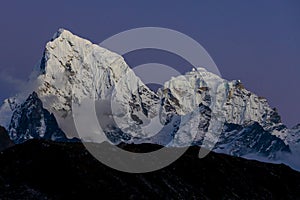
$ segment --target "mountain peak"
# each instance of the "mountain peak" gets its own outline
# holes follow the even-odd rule
[[[27,100],[32,99],[38,99],[38,95],[34,90],[29,96]]]
[[[92,44],[90,41],[78,36],[74,34],[70,31],[63,28],[59,28],[57,32],[53,35],[52,39],[47,43],[46,47],[46,51],[49,50],[47,51],[55,50],[57,46],[61,47],[59,49],[65,48],[68,46],[74,47],[76,43],[77,44],[92,45]],[[50,50],[49,48],[50,46]]]
[[[41,138],[49,140],[58,141],[69,141],[65,135],[59,127],[55,118],[50,112],[43,107],[43,102],[39,98],[37,93],[33,91],[33,93],[29,95],[25,102],[18,106],[14,111],[12,116],[10,125],[8,131],[11,138],[16,144],[25,142],[26,140],[34,138]]]
[[[52,41],[60,37],[63,37],[69,35],[67,36],[73,35],[74,36],[70,31],[63,28],[59,28],[57,32],[53,35],[52,40]]]

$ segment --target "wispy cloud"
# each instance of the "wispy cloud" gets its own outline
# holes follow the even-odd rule
[[[17,95],[20,99],[25,98],[31,93],[36,90],[37,83],[35,79],[29,80],[30,79],[26,79],[28,80],[20,78],[14,75],[12,75],[13,73],[6,70],[0,69],[0,81],[1,91],[0,92],[5,95],[10,95],[14,96]],[[9,97],[10,96],[6,96],[5,98]]]
[[[0,69],[0,80],[2,83],[3,84],[7,85],[7,90],[13,91],[15,92],[19,92],[23,90],[24,90],[25,84],[26,86],[26,81],[23,80],[19,78],[8,73],[7,71],[3,70]]]

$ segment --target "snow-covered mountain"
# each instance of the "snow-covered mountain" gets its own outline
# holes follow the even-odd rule
[[[54,36],[51,42],[46,45],[45,53],[37,70],[37,77],[32,80],[37,79],[37,92],[39,96],[44,103],[46,108],[55,115],[58,120],[60,127],[69,135],[75,132],[66,122],[66,120],[71,121],[72,115],[72,102],[80,105],[87,99],[109,101],[113,98],[124,114],[119,122],[123,122],[123,128],[129,128],[126,126],[135,126],[138,116],[145,118],[156,115],[155,107],[159,103],[155,93],[154,93],[146,86],[140,80],[127,65],[122,57],[116,54],[86,40],[78,37],[65,30],[61,29]],[[136,135],[136,127],[133,131],[128,130],[131,135]]]
[[[158,106],[159,100],[155,93],[142,83],[140,79],[134,75],[133,71],[129,68],[122,57],[116,54],[77,36],[74,35],[68,31],[60,29],[46,46],[45,51],[40,63],[32,73],[30,83],[35,86],[34,89],[43,103],[45,108],[55,115],[61,129],[69,136],[77,136],[72,118],[72,102],[81,105],[85,99],[105,100],[109,101],[113,98],[125,114],[119,122],[123,122],[125,129],[133,125],[134,132],[129,130],[132,136],[136,135],[135,123],[139,120],[137,116],[144,118],[155,116],[156,108]],[[1,109],[0,114],[4,116],[12,115],[17,103],[23,101],[24,97],[7,99]],[[10,118],[2,118],[1,124],[8,127],[10,122]]]
[[[258,122],[265,130],[270,132],[283,140],[287,137],[287,129],[285,125],[281,123],[280,117],[276,110],[271,108],[268,104],[266,99],[258,96],[245,89],[240,81],[227,81],[214,74],[209,72],[202,68],[200,68],[182,76],[176,77],[165,83],[164,87],[159,92],[160,97],[163,101],[163,107],[167,110],[171,110],[180,115],[185,115],[194,111],[195,107],[201,104],[208,106],[215,112],[222,113],[227,123],[239,124],[241,125],[253,121]]]
[[[174,77],[163,85],[156,93],[150,90],[133,72],[121,56],[79,37],[64,29],[60,29],[47,44],[42,58],[39,65],[34,69],[29,82],[33,92],[26,95],[18,95],[5,101],[0,110],[0,125],[5,126],[10,136],[15,142],[19,143],[31,138],[46,138],[55,140],[64,137],[64,133],[69,137],[79,137],[76,133],[73,116],[79,114],[83,115],[90,111],[83,106],[90,100],[96,100],[97,116],[104,131],[111,141],[117,143],[121,141],[138,143],[149,142],[173,146],[196,145],[201,145],[204,139],[214,143],[220,138],[214,149],[216,151],[238,156],[245,156],[249,154],[257,154],[271,158],[274,158],[277,152],[289,152],[290,132],[281,122],[277,111],[269,106],[266,100],[246,90],[240,81],[227,81],[201,67],[181,76]],[[87,117],[84,122],[87,132],[92,132],[97,128],[92,126],[91,119]],[[87,133],[86,137],[79,136],[85,140],[94,140]],[[83,108],[80,113],[75,113],[74,108]],[[153,129],[157,129],[159,133],[153,136]]]

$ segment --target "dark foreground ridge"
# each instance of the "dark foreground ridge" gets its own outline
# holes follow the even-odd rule
[[[1,126],[0,127],[0,151],[2,151],[8,148],[13,146],[14,144],[9,137],[9,136],[5,128]]]
[[[300,199],[300,174],[284,165],[268,164],[220,154],[211,153],[202,160],[197,157],[198,147],[192,147],[177,161],[164,169],[154,172],[143,174],[130,174],[117,171],[100,163],[90,155],[80,143],[57,143],[33,140],[11,148],[1,153],[0,158],[0,199]],[[157,146],[145,145],[123,145],[124,149],[141,152],[157,148]]]

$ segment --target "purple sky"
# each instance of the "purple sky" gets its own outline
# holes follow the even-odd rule
[[[254,1],[207,1],[203,3],[178,3],[174,1],[132,1],[61,1],[56,0],[46,1],[13,1],[2,1],[0,9],[1,44],[0,55],[0,101],[15,93],[18,85],[28,77],[33,67],[42,56],[44,45],[58,28],[63,27],[96,43],[100,42],[110,36],[122,31],[132,28],[148,26],[154,26],[170,28],[185,33],[199,42],[205,48],[215,61],[225,79],[240,79],[249,90],[267,98],[272,107],[277,107],[285,123],[290,126],[300,123],[300,108],[298,104],[300,100],[299,86],[300,82],[300,1],[279,1],[275,0],[265,1],[260,0]]]

